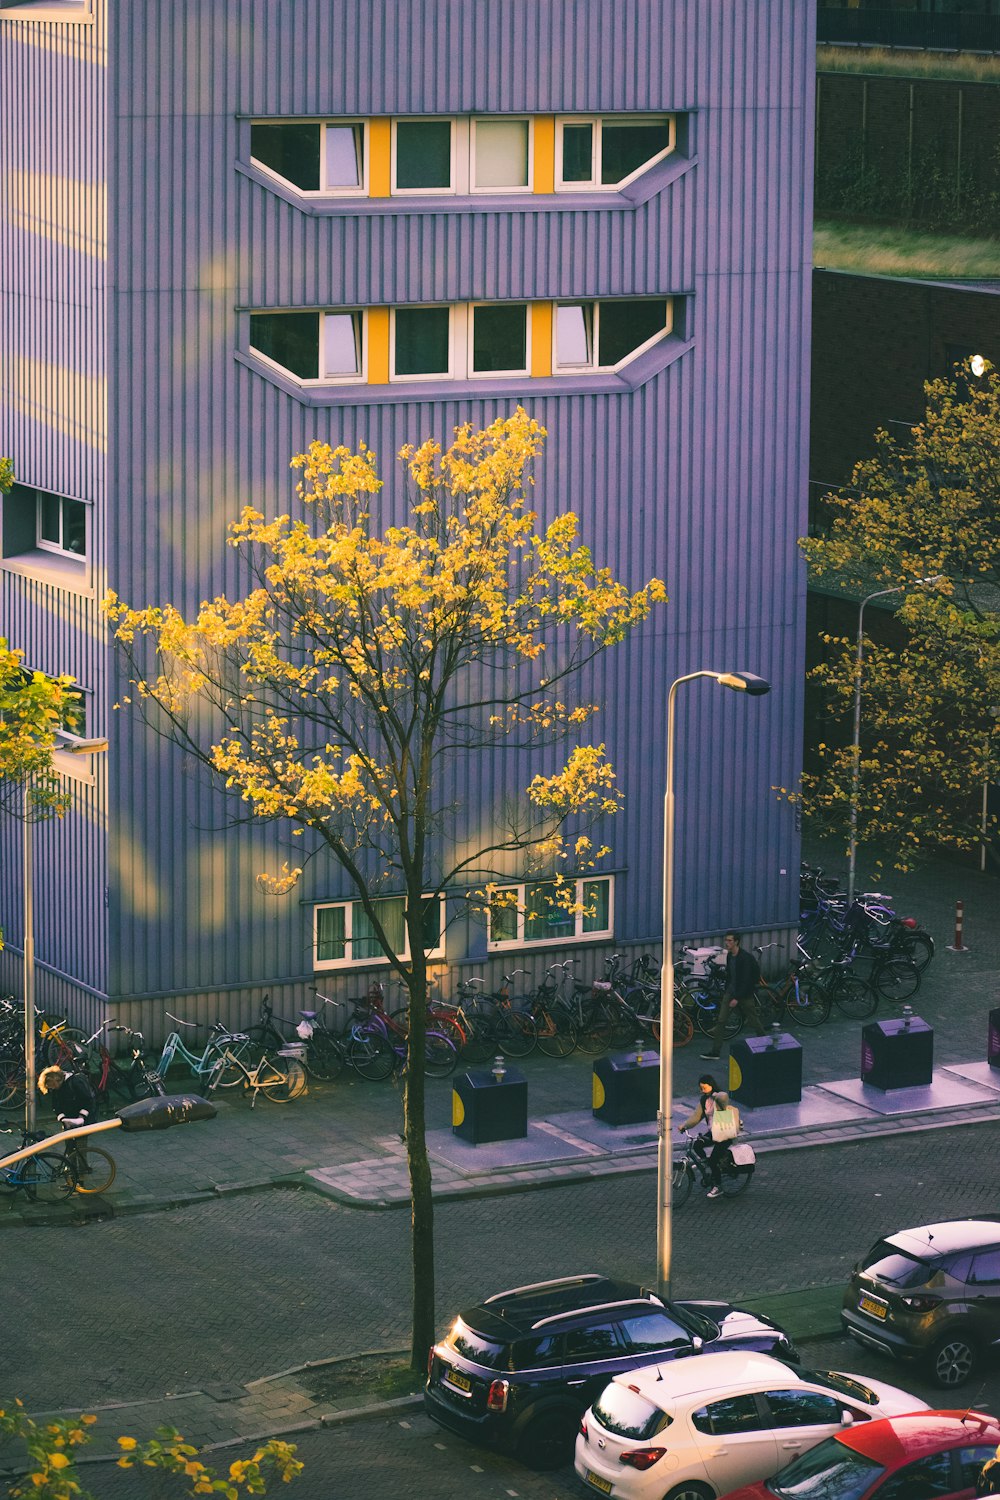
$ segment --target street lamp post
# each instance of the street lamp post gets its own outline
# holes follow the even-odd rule
[[[674,766],[675,756],[675,711],[677,691],[682,684],[700,678],[711,678],[724,687],[758,696],[769,693],[770,683],[750,673],[722,673],[706,670],[699,670],[676,679],[669,688],[667,705],[666,787],[664,801],[663,859],[663,964],[661,969],[659,1053],[660,1061],[658,1127],[657,1237],[657,1284],[659,1296],[670,1297],[672,1247],[671,1199],[672,1189],[672,1152],[671,1129],[672,1098],[674,981],[673,937],[674,834],[675,830]]]
[[[903,593],[912,588],[931,586],[943,581],[945,575],[936,575],[926,578],[915,579],[908,583],[871,593],[862,600],[859,608],[856,650],[851,790],[849,812],[849,854],[847,900],[849,907],[854,897],[856,874],[857,830],[861,756],[860,738],[864,637],[863,622],[865,607],[875,599]]]
[[[29,775],[24,784],[23,811],[23,983],[25,1078],[25,1130],[32,1133],[36,1127],[35,982],[33,899],[33,844],[31,799],[32,779]],[[103,753],[108,749],[108,739],[75,739],[59,742],[59,752],[80,755]]]

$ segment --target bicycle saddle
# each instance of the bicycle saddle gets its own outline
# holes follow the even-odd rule
[[[317,1010],[309,1010],[303,1009],[298,1012],[303,1019],[311,1021],[315,1019],[317,1014]]]

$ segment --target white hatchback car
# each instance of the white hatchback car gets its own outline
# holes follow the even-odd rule
[[[740,1486],[772,1475],[795,1457],[853,1422],[929,1409],[925,1403],[894,1386],[840,1373],[802,1370],[762,1353],[716,1353],[632,1370],[616,1376],[583,1418],[575,1450],[575,1470],[591,1492],[629,1500],[710,1500]]]

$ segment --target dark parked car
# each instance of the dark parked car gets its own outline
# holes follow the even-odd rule
[[[879,1239],[857,1266],[843,1298],[842,1320],[845,1330],[860,1342],[901,1360],[921,1360],[939,1387],[959,1387],[973,1375],[984,1355],[1000,1347],[1000,1216],[986,1215],[917,1227]]]
[[[618,1371],[709,1351],[746,1349],[798,1359],[790,1339],[773,1321],[726,1303],[707,1301],[665,1302],[637,1284],[586,1274],[499,1292],[459,1315],[447,1335],[430,1350],[424,1408],[436,1422],[474,1441],[502,1447],[542,1469],[569,1460],[580,1417]]]

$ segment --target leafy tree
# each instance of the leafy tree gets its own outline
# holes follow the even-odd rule
[[[177,1476],[187,1496],[216,1495],[226,1500],[238,1500],[241,1495],[263,1495],[269,1475],[288,1483],[300,1474],[304,1466],[295,1456],[295,1446],[273,1439],[259,1446],[250,1459],[232,1461],[222,1476],[201,1461],[197,1447],[187,1443],[177,1429],[161,1428],[153,1439],[141,1443],[128,1435],[118,1438],[120,1468],[139,1466]],[[11,1500],[96,1500],[95,1494],[80,1483],[77,1466],[77,1450],[89,1445],[95,1416],[87,1413],[76,1419],[60,1419],[40,1424],[26,1414],[19,1400],[12,1410],[0,1410],[0,1438],[19,1442],[24,1452],[24,1471],[6,1490]]]
[[[521,408],[481,432],[463,425],[446,451],[432,440],[400,451],[410,513],[409,524],[377,526],[372,517],[382,486],[373,452],[317,443],[293,460],[307,516],[270,520],[248,508],[229,534],[257,583],[245,598],[206,602],[190,622],[171,606],[132,610],[111,595],[106,606],[147,714],[154,704],[164,731],[214,770],[259,818],[289,820],[296,834],[328,851],[345,872],[388,962],[407,987],[411,1059],[405,1081],[405,1134],[412,1199],[412,1361],[421,1369],[435,1330],[431,1177],[424,1136],[424,1047],[428,969],[424,948],[425,906],[447,891],[474,889],[488,910],[515,857],[555,877],[557,903],[574,908],[573,874],[605,855],[580,829],[615,811],[619,798],[603,745],[574,745],[563,761],[554,748],[581,733],[597,705],[566,703],[571,682],[598,653],[623,640],[665,593],[656,579],[634,594],[594,563],[569,512],[542,528],[526,502],[531,467],[546,434]],[[545,765],[517,798],[498,788],[490,806],[464,819],[461,795],[481,757],[501,747],[538,753]],[[377,898],[385,890],[405,895],[406,960],[387,930]],[[211,704],[218,730],[211,736],[191,707],[196,699]],[[142,671],[141,636],[155,647],[157,671]],[[277,887],[286,889],[302,870],[287,868]]]
[[[1000,376],[991,368],[977,378],[965,365],[954,378],[926,384],[926,415],[903,442],[878,431],[874,456],[856,465],[849,490],[827,498],[832,520],[827,535],[802,541],[813,577],[835,583],[856,600],[878,590],[899,589],[892,643],[864,641],[858,837],[877,843],[904,870],[928,847],[973,848],[981,837],[982,787],[997,780],[1000,760]],[[852,721],[856,676],[856,640],[825,636],[826,657],[812,674],[825,695],[834,726],[817,749],[818,768],[803,779],[805,809],[823,831],[842,831],[848,822],[855,752]]]

